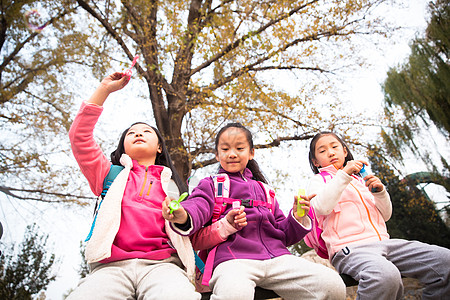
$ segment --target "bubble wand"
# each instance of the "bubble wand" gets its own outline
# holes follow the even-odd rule
[[[170,210],[170,214],[174,213],[172,212],[179,209],[180,207],[180,202],[184,200],[188,195],[188,194],[189,193],[186,192],[182,193],[178,199],[179,200],[172,200],[169,205]]]
[[[136,63],[138,58],[140,57],[137,54],[133,59],[132,63],[129,69],[128,69],[123,73],[124,75],[129,77],[130,79],[132,74],[132,69]]]
[[[299,197],[302,195],[306,195],[305,189],[300,189],[298,190],[297,207],[297,214],[299,217],[303,217],[305,214],[305,210],[301,208],[300,203],[299,205],[299,200],[303,198]]]

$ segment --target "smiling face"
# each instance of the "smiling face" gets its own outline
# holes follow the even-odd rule
[[[338,139],[332,135],[326,134],[319,138],[315,146],[313,162],[316,167],[326,167],[330,165],[334,165],[338,169],[342,168],[345,162],[345,159],[348,153],[346,148],[342,145]]]
[[[219,162],[223,169],[230,173],[243,172],[247,165],[248,161],[253,159],[254,155],[254,149],[250,147],[249,142],[245,133],[242,129],[234,127],[230,127],[223,132],[220,136],[217,146],[216,154],[216,158]]]
[[[139,123],[132,126],[127,132],[123,143],[125,152],[131,158],[138,161],[139,164],[147,166],[155,163],[157,153],[161,153],[161,148],[159,144],[158,137],[154,130],[148,125],[143,123]]]

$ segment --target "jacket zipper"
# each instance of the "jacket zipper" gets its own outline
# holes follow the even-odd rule
[[[143,196],[145,187],[147,182],[148,171],[148,167],[146,167],[145,172],[144,180],[139,195],[141,197]],[[154,181],[150,181],[150,182],[146,195],[149,196],[150,190],[152,186],[153,182]]]
[[[351,183],[350,184],[357,192],[366,210],[368,217],[370,223],[377,234],[379,238],[380,242],[381,241],[381,237],[378,231],[373,223],[370,215],[369,210],[364,201],[362,196],[357,188]]]

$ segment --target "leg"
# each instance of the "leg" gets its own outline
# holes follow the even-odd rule
[[[450,285],[449,281],[450,273],[450,250],[439,246],[426,244],[416,241],[411,241],[396,239],[384,241],[388,246],[388,259],[393,262],[404,276],[418,279],[425,285],[422,298],[425,299],[443,299],[450,296]]]
[[[141,259],[136,261],[136,270],[137,286],[136,288],[137,300],[154,300],[158,299],[173,300],[185,299],[188,300],[200,300],[201,296],[199,293],[195,292],[195,286],[190,282],[184,270],[176,264],[172,262],[175,258],[170,258],[161,262],[150,261]]]
[[[103,264],[96,264],[91,273],[81,280],[77,288],[68,296],[68,300],[112,299],[134,299],[135,291],[131,277],[130,266],[130,260],[123,260],[125,261],[114,262]]]
[[[344,273],[352,276],[355,280],[359,281],[357,295],[357,299],[378,299],[382,300],[401,299],[403,292],[403,285],[400,272],[395,265],[386,259],[385,255],[386,251],[381,242],[367,244],[343,248],[347,251],[339,251],[332,260],[332,263],[339,273]]]
[[[273,290],[284,299],[288,300],[301,299],[345,299],[346,291],[345,285],[336,271],[320,264],[315,263],[293,255],[284,255],[267,261],[265,279],[258,285],[264,288]]]
[[[258,278],[261,278],[262,274],[261,267],[263,261],[244,259],[234,259],[219,264],[215,269],[209,284],[213,291],[213,295],[211,296],[211,300],[233,300],[237,299],[244,300],[253,300]]]

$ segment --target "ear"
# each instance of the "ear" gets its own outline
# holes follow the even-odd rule
[[[249,156],[249,161],[253,159],[254,157],[254,149],[253,147],[250,151]]]
[[[162,148],[160,144],[158,144],[157,152],[160,153],[162,153]]]
[[[347,147],[344,146],[343,149],[344,154],[344,158],[346,158],[348,154]]]
[[[313,165],[316,167],[320,167],[320,166],[318,162],[316,159],[312,159]]]

